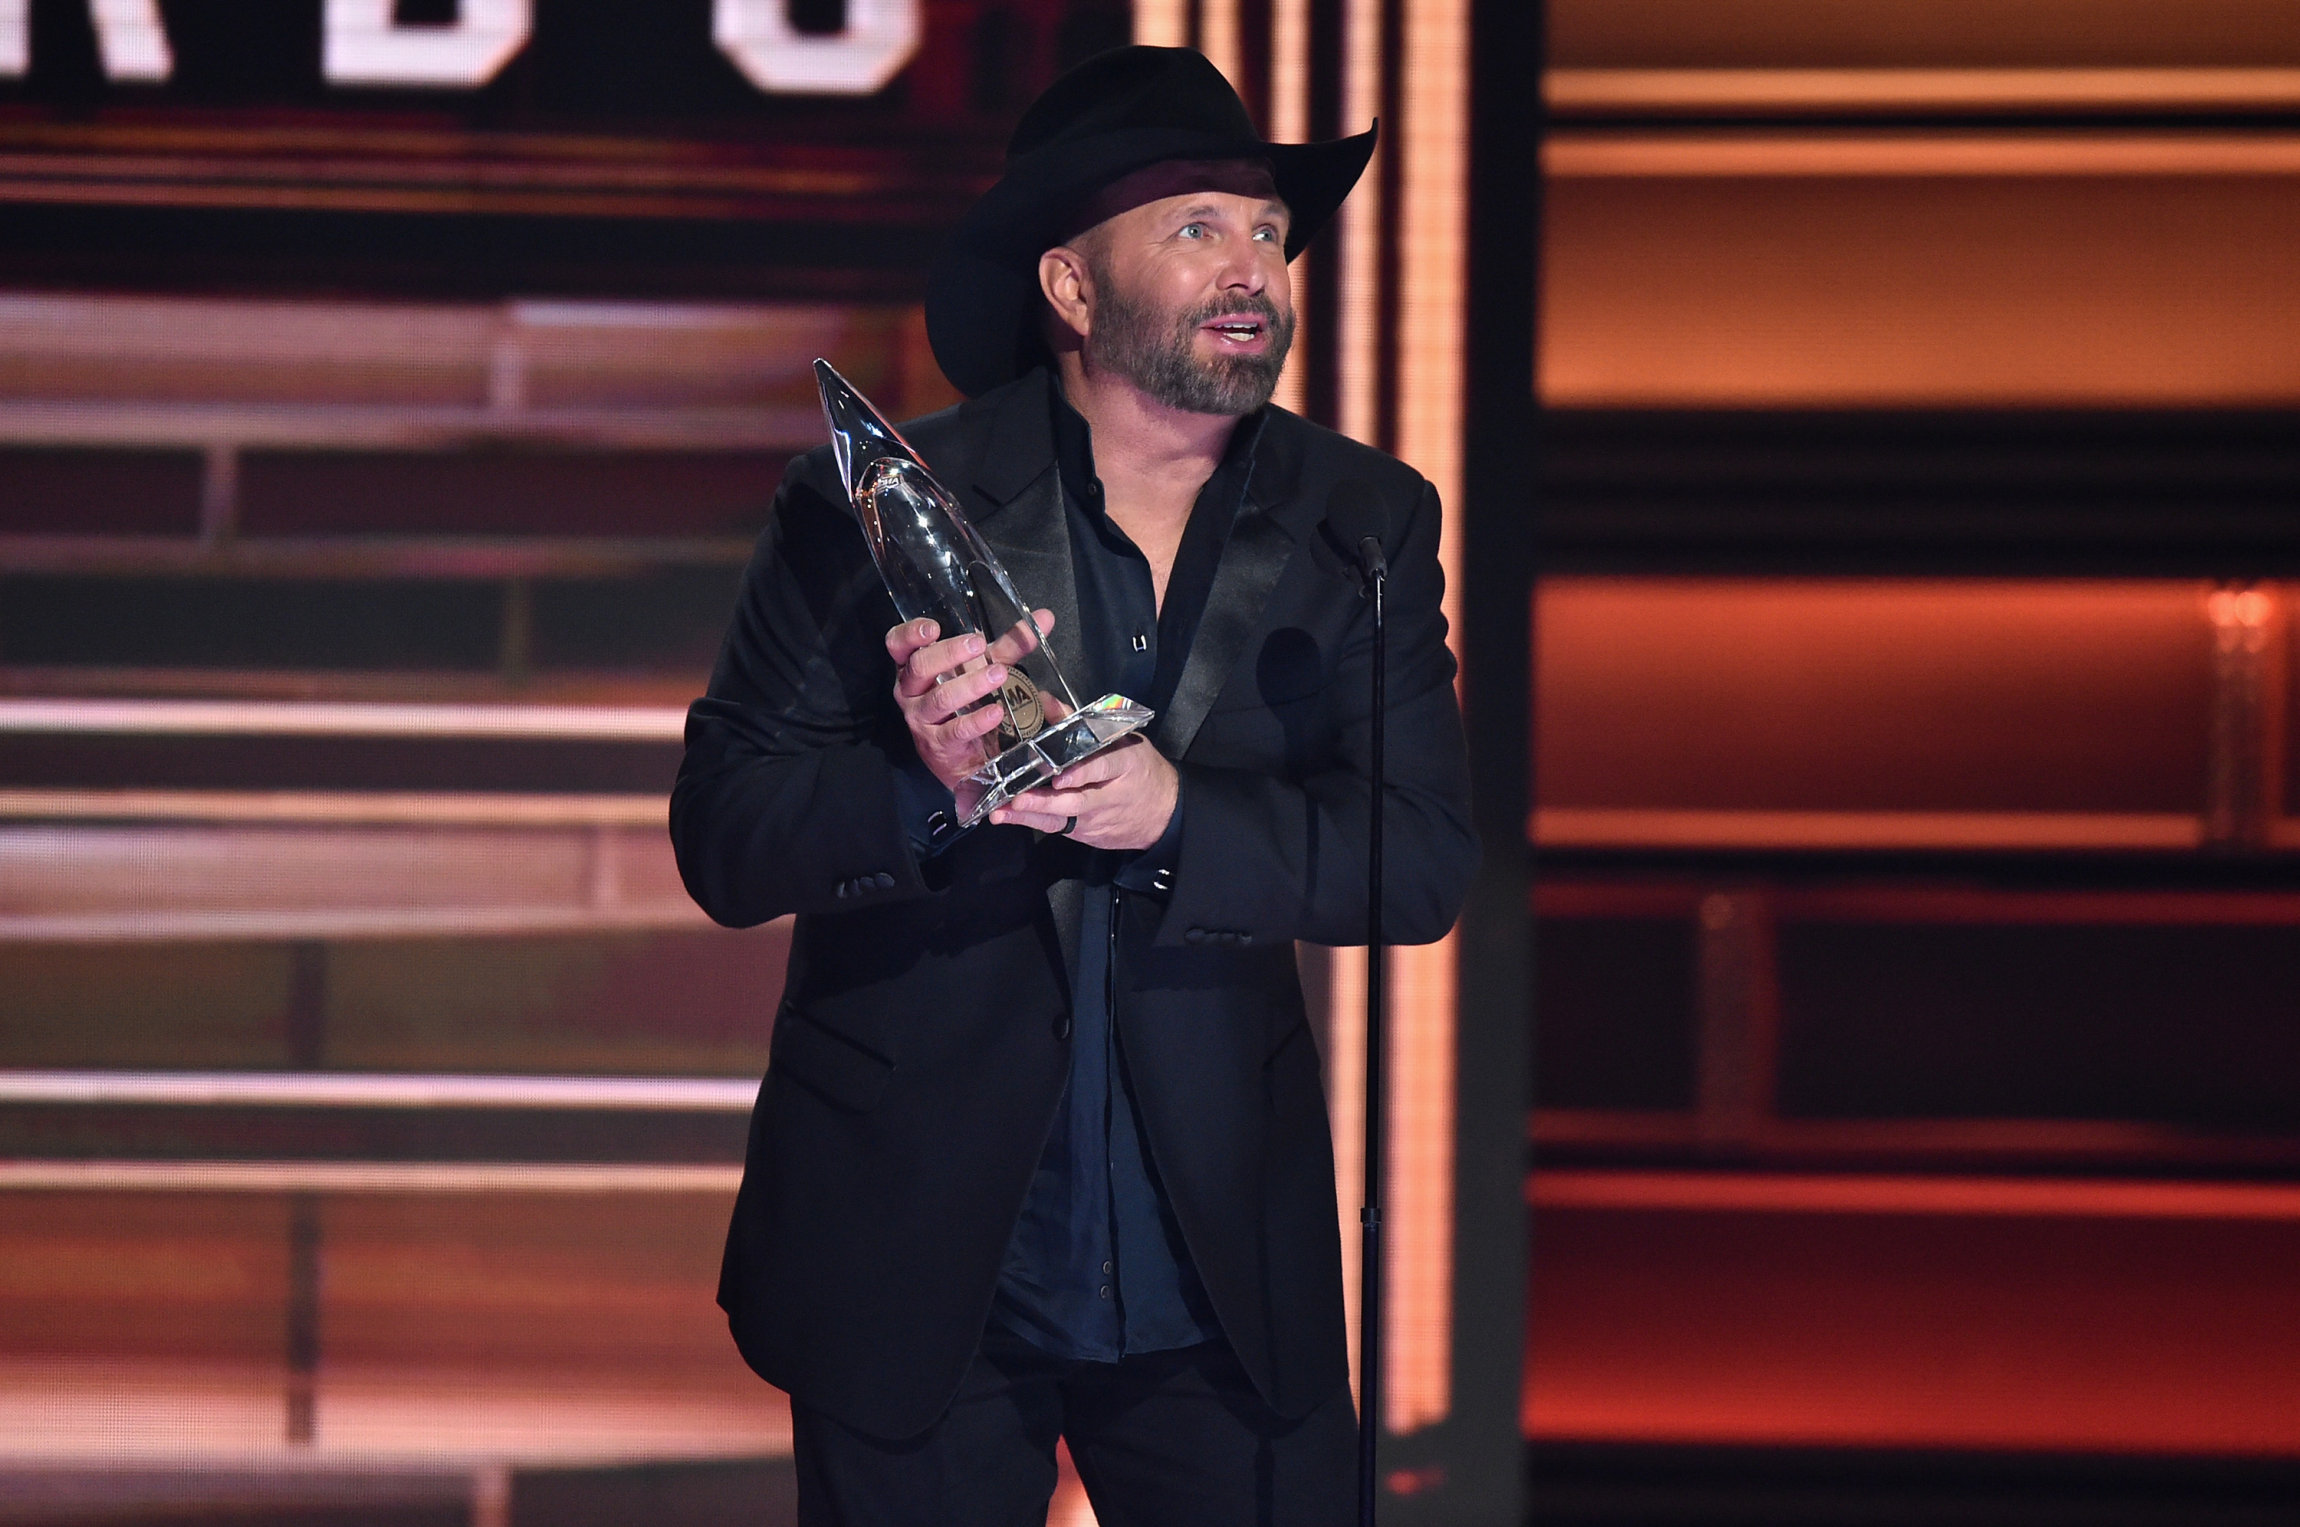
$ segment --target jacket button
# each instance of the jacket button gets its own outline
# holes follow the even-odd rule
[[[1053,1030],[1054,1036],[1059,1040],[1068,1040],[1073,1032],[1073,1020],[1071,1014],[1065,1013],[1056,1020]]]
[[[1199,927],[1193,927],[1186,930],[1184,937],[1186,942],[1196,944],[1205,942],[1208,936],[1207,930]]]
[[[1253,941],[1253,935],[1249,932],[1242,932],[1237,935],[1237,942],[1242,945],[1250,945]]]
[[[1152,888],[1159,892],[1169,892],[1172,887],[1172,868],[1162,868],[1154,872],[1152,879]]]
[[[842,881],[837,884],[834,894],[836,898],[844,899],[849,896],[851,888],[851,881]]]
[[[876,888],[883,890],[892,888],[896,885],[895,877],[886,872],[879,872],[873,878]]]

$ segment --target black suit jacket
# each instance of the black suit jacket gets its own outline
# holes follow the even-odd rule
[[[884,636],[896,617],[824,449],[793,462],[757,551],[707,697],[692,707],[670,826],[687,888],[713,918],[737,927],[796,912],[791,961],[726,1252],[720,1296],[745,1359],[764,1377],[852,1427],[890,1438],[920,1433],[946,1408],[985,1325],[1001,1263],[1068,1073],[1068,976],[1079,933],[1081,848],[1019,828],[979,828],[920,865],[898,814],[893,768],[913,751],[895,704]],[[1282,1414],[1302,1415],[1346,1380],[1345,1335],[1329,1125],[1292,944],[1364,942],[1370,616],[1322,528],[1329,493],[1346,477],[1365,481],[1388,511],[1391,578],[1385,931],[1397,942],[1434,942],[1450,928],[1474,864],[1464,748],[1440,603],[1438,503],[1427,482],[1393,459],[1273,408],[1176,694],[1149,737],[1180,769],[1185,813],[1169,896],[1121,895],[1114,1016],[1156,1166],[1225,1336],[1264,1397]],[[907,427],[906,435],[992,543],[1030,604],[1055,610],[1055,644],[1079,624],[1044,372]]]

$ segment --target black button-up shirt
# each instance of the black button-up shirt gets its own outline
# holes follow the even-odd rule
[[[1190,1261],[1141,1125],[1110,1008],[1118,987],[1116,919],[1120,897],[1154,891],[1178,848],[1183,801],[1159,844],[1138,854],[1096,851],[1090,858],[1074,993],[1071,1075],[1004,1264],[993,1315],[1001,1324],[1055,1355],[1102,1361],[1214,1339],[1219,1328]],[[1195,501],[1161,603],[1155,595],[1148,559],[1105,512],[1088,425],[1053,388],[1053,426],[1077,591],[1080,628],[1063,647],[1082,700],[1113,690],[1161,711],[1172,701],[1232,525],[1243,503],[1262,416],[1241,420],[1223,460]]]

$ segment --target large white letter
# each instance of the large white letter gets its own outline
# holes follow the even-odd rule
[[[789,0],[714,0],[713,39],[755,85],[769,92],[872,94],[891,80],[916,51],[921,39],[921,0],[846,0],[846,26],[840,33],[820,36],[799,33],[789,22]]]
[[[157,0],[92,0],[92,17],[104,69],[109,79],[165,81],[172,73],[172,55],[157,8]],[[30,0],[0,0],[0,77],[22,76],[29,66],[28,16]]]
[[[325,0],[322,68],[328,81],[347,84],[476,87],[491,79],[525,43],[531,30],[530,0],[460,0],[457,22],[451,25],[394,26],[392,0]]]

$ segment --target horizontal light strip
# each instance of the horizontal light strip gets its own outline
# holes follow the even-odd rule
[[[1768,888],[1763,894],[1777,917],[1796,921],[1938,925],[2151,926],[2300,926],[2300,891],[2141,889],[2093,890],[2022,890],[1994,887],[1890,885]],[[1535,913],[1545,918],[1632,917],[1692,917],[1713,887],[1701,883],[1562,879],[1552,876],[1538,886],[1529,901]]]
[[[1554,133],[1544,145],[1544,170],[1553,178],[2093,177],[2300,176],[2300,134],[2248,135],[2168,132],[2150,135],[2053,132],[1922,134],[1857,131],[1792,134],[1722,131],[1621,134]]]
[[[1562,113],[1744,113],[1789,112],[2275,110],[2300,106],[2300,68],[1928,68],[1634,69],[1563,68],[1549,71],[1545,79],[1549,106]]]
[[[823,433],[820,412],[812,407],[648,408],[500,408],[481,405],[282,405],[0,399],[0,443],[21,445],[333,450],[438,451],[489,443],[572,448],[663,451],[786,451],[815,444]]]
[[[618,1111],[747,1113],[759,1091],[757,1081],[729,1078],[366,1073],[16,1070],[0,1072],[0,1103],[55,1104],[427,1109],[432,1108],[567,1109]]]
[[[192,821],[210,823],[522,827],[527,828],[610,827],[662,828],[667,820],[667,800],[662,796],[634,794],[564,795],[493,793],[0,789],[0,820]]]
[[[2212,1133],[2133,1121],[2005,1118],[1855,1119],[1771,1119],[1756,1126],[1742,1141],[1748,1151],[1816,1156],[1860,1156],[1874,1165],[1883,1156],[2091,1159],[2110,1157],[2190,1164],[2276,1165],[2300,1161],[2300,1144],[2289,1137]],[[1537,1108],[1530,1115],[1527,1140],[1536,1148],[1587,1147],[1679,1151],[1701,1143],[1703,1121],[1692,1111]]]
[[[416,535],[276,536],[205,541],[189,536],[0,534],[0,571],[54,574],[147,574],[357,580],[403,577],[462,579],[617,577],[671,568],[740,567],[750,556],[753,544],[746,537],[593,537]]]
[[[2277,1184],[1719,1172],[1543,1170],[1530,1175],[1526,1195],[1533,1208],[1654,1212],[1980,1216],[2284,1222],[2300,1221],[2300,1185]]]
[[[618,902],[602,907],[586,905],[439,905],[405,908],[315,909],[280,907],[227,910],[0,914],[0,943],[161,943],[219,940],[478,938],[696,929],[714,926],[689,899],[667,897],[643,902]]]
[[[1532,842],[1546,848],[1673,849],[1942,849],[2193,850],[2204,841],[2202,818],[2177,814],[1756,811],[1573,807],[1542,807],[1532,813],[1527,827]]]
[[[346,702],[53,699],[0,699],[0,734],[283,736],[350,737],[461,740],[491,739],[602,742],[679,742],[684,736],[685,710],[670,708]]]
[[[531,1193],[544,1194],[689,1193],[732,1194],[740,1184],[741,1168],[735,1165],[693,1164],[382,1162],[197,1161],[48,1161],[0,1160],[0,1190],[249,1193],[318,1192],[409,1194]]]

